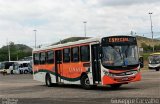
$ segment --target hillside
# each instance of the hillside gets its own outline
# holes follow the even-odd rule
[[[12,41],[9,46],[10,46],[10,57],[12,61],[18,60],[28,56],[31,56],[32,54],[32,48],[31,48],[28,46],[21,44],[14,44]],[[7,61],[8,59],[8,46],[2,46],[4,47],[0,48],[0,61]]]
[[[160,45],[160,40],[156,39],[153,39],[153,42],[152,39],[145,37],[140,36],[136,36],[137,38],[139,47],[141,47],[141,43],[144,43],[151,46],[156,45]]]
[[[52,45],[56,45],[61,43],[62,44],[69,42],[74,42],[75,41],[82,40],[90,38],[91,37],[69,37],[71,38],[67,38],[60,41],[52,44]]]

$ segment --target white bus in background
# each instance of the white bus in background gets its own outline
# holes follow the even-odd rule
[[[148,57],[149,61],[149,64],[148,65],[149,69],[153,69],[157,71],[159,71],[160,69],[160,52],[158,53],[154,53],[150,54],[149,59]]]
[[[0,69],[0,73],[4,73],[9,74],[11,73],[10,66],[11,66],[15,63],[14,62],[6,61],[5,62],[1,62]]]
[[[30,67],[31,65],[30,66],[31,62],[29,61],[16,61],[11,67],[10,65],[11,74],[24,74],[32,72],[31,71]]]

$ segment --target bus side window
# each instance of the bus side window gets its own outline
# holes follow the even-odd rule
[[[71,48],[71,57],[72,55],[71,60],[73,62],[78,62],[79,60],[79,47],[73,47],[75,48]]]
[[[45,64],[46,60],[45,56],[46,58],[45,52],[41,52],[43,53],[40,53],[40,64]]]
[[[34,63],[34,65],[38,65],[39,63],[39,53],[34,53],[33,57]]]
[[[90,49],[88,45],[84,46],[81,46],[80,49],[80,57],[82,62],[86,62],[90,61]]]
[[[48,64],[53,64],[54,62],[54,52],[52,51],[48,51],[46,55],[47,56],[46,59]]]
[[[70,62],[70,48],[67,48],[63,50],[63,62]]]

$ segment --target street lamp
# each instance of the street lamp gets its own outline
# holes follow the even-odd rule
[[[10,41],[9,43],[7,38],[8,51],[8,60],[10,61],[11,60],[10,57]]]
[[[152,39],[153,48],[153,52],[154,52],[154,48],[153,39],[153,28],[151,15],[154,13],[150,12],[149,11],[151,25],[151,29]]]
[[[35,33],[35,49],[36,47],[36,34],[37,30],[33,30]]]
[[[86,38],[86,25],[87,21],[82,22],[84,23],[84,32]]]

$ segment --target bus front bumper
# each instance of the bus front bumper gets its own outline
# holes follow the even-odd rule
[[[103,84],[104,85],[117,84],[123,84],[133,82],[142,80],[141,79],[141,74],[139,73],[135,74],[137,75],[132,76],[118,77],[112,77],[105,75],[104,75],[102,79],[103,81],[102,85]]]

